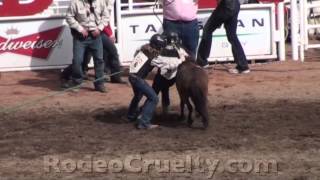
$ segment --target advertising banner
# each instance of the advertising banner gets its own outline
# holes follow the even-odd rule
[[[47,68],[66,65],[71,63],[72,59],[72,38],[70,31],[63,18],[58,19],[49,19],[26,21],[11,21],[7,23],[0,23],[0,71],[15,70],[21,70]]]
[[[69,4],[70,0],[0,0],[0,71],[24,70],[37,69],[45,69],[62,67],[72,63],[72,37],[68,26],[62,14],[58,16],[55,13],[65,12]],[[248,59],[258,59],[277,58],[275,35],[275,22],[274,5],[247,5],[242,7],[239,15],[238,28],[238,35]],[[155,13],[150,9],[142,9],[136,11],[122,12],[122,10],[116,13],[117,15],[116,29],[115,33],[118,40],[116,44],[117,45],[122,65],[128,65],[131,61],[135,51],[142,45],[146,43],[153,34],[162,32],[162,23],[158,20],[162,20],[161,9]],[[217,61],[233,60],[230,43],[227,40],[223,26],[213,33],[213,43],[210,56],[209,61]],[[203,27],[213,9],[200,9],[198,13],[199,25],[201,35]]]
[[[266,7],[241,9],[239,16],[237,33],[246,54],[250,58],[256,58],[270,56],[275,57],[276,55],[275,42],[272,35],[274,27],[272,20],[273,15],[271,6]],[[163,31],[161,22],[157,19],[162,19],[161,14],[158,14],[158,18],[153,14],[142,14],[129,15],[122,15],[121,24],[121,31],[122,41],[120,44],[121,53],[123,62],[126,63],[130,61],[136,49],[143,44],[148,42],[149,38],[155,33],[160,33]],[[221,59],[228,60],[233,60],[231,49],[231,46],[228,41],[226,36],[224,27],[222,26],[213,33],[213,43],[209,60]],[[203,10],[198,12],[200,35],[202,34],[202,28],[213,10]]]

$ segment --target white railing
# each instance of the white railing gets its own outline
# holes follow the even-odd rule
[[[131,1],[127,2],[129,3],[121,3],[121,5],[120,5],[122,10],[132,10],[136,9],[149,8],[154,8],[155,5],[155,8],[159,8],[160,7],[159,3],[155,4],[155,2],[140,2],[134,3]]]
[[[157,7],[153,10],[154,2],[148,3],[147,4],[135,3],[129,0],[126,4],[121,3],[121,0],[116,0],[117,22],[117,40],[120,53],[121,59],[124,59],[124,62],[128,62],[127,61],[126,57],[129,57],[127,51],[129,42],[125,40],[127,38],[127,34],[130,34],[127,29],[132,30],[128,26],[132,25],[138,28],[145,28],[148,23],[154,25],[155,29],[159,30],[159,23],[155,15],[151,22],[150,16],[157,14],[162,21],[162,12],[161,5],[157,4]],[[284,11],[284,4],[280,2],[278,10],[278,15],[277,20],[274,15],[275,13],[275,9],[273,4],[257,4],[243,5],[241,9],[245,12],[252,12],[255,10],[259,10],[263,9],[268,10],[271,8],[269,18],[264,19],[267,21],[270,20],[270,29],[272,29],[270,35],[270,49],[271,54],[267,53],[255,54],[250,51],[251,55],[248,55],[248,59],[253,59],[257,60],[262,59],[274,59],[279,58],[279,60],[285,60],[286,54],[285,48]],[[209,18],[212,9],[200,9],[198,15],[199,13],[199,20],[203,23],[208,16]],[[226,55],[211,57],[211,61],[220,61],[231,60],[227,51],[223,50],[226,54]],[[133,24],[127,19],[135,19],[131,17],[142,17],[143,15],[147,19],[139,19],[139,21],[144,21],[143,23],[137,22]],[[126,24],[120,22],[129,22],[130,25]],[[146,33],[146,39],[150,35]],[[150,5],[150,7],[145,7],[145,5]],[[217,51],[221,50],[219,46]],[[274,28],[277,26],[278,29]],[[249,18],[254,16],[249,16]],[[276,26],[276,21],[278,23]],[[244,28],[239,28],[240,30]]]
[[[291,0],[291,23],[292,45],[292,51],[293,55],[292,56],[293,60],[299,60],[299,59],[303,62],[305,58],[305,51],[312,48],[320,48],[320,42],[318,43],[310,42],[309,37],[310,30],[311,31],[315,31],[315,30],[320,28],[320,21],[314,20],[312,24],[311,23],[310,18],[311,20],[310,12],[312,8],[314,12],[315,10],[320,12],[320,1],[318,0],[300,0],[299,2],[296,0]],[[320,18],[318,17],[312,17],[315,18]],[[318,16],[320,15],[319,13]]]
[[[53,0],[53,2],[49,7],[48,9],[41,13],[41,14],[46,15],[48,14],[54,16],[64,16],[66,13],[67,9],[69,6],[71,0]]]

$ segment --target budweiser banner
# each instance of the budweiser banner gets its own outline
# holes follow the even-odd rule
[[[62,19],[50,19],[26,21],[16,21],[8,23],[0,23],[0,71],[32,69],[48,68],[66,65],[71,63],[72,59],[72,38],[68,27],[65,22],[65,20],[61,18]]]

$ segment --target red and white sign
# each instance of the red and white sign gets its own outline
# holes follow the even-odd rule
[[[16,21],[9,23],[0,23],[0,71],[35,69],[63,66],[72,62],[72,37],[68,26],[63,18],[59,19],[49,19],[26,21]]]
[[[24,55],[39,58],[46,60],[47,60],[48,56],[52,49],[59,45],[59,43],[63,43],[58,38],[63,28],[63,26],[48,30],[41,32],[14,39],[9,38],[7,39],[0,36],[0,55],[5,52],[7,52]],[[18,34],[20,30],[16,29],[13,28],[6,31],[7,36],[8,35],[13,34]]]
[[[0,2],[0,17],[5,16],[24,16],[33,15],[41,12],[48,8],[50,4],[51,4],[53,0],[2,0],[4,1]]]
[[[218,3],[217,0],[198,0],[198,5],[199,9],[203,9],[214,8],[216,7]]]

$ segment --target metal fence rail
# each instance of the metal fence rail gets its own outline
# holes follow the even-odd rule
[[[49,8],[40,14],[45,15],[60,16],[64,16],[66,13],[68,6],[69,8],[70,2],[72,0],[53,0],[53,2],[49,7]]]
[[[303,1],[299,1],[298,7],[300,23],[299,43],[300,59],[302,61],[304,61],[304,54],[305,50],[311,49],[314,48],[320,48],[320,42],[318,43],[310,42],[309,37],[310,30],[311,31],[315,31],[320,28],[320,14],[316,16],[311,16],[311,12],[318,11],[318,13],[320,13],[320,0],[305,0]],[[311,18],[315,18],[312,20],[311,22]]]

